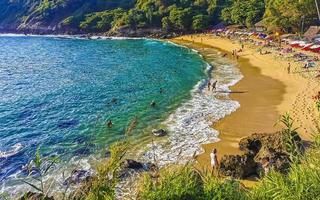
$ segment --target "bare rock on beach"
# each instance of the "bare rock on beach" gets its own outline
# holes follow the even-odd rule
[[[272,167],[277,171],[284,173],[286,173],[290,166],[290,155],[286,152],[285,135],[279,132],[275,133],[267,134],[268,133],[260,134],[254,134],[241,140],[239,144],[240,150],[244,151],[248,154],[254,156],[254,162],[260,163],[264,158],[268,158]],[[291,138],[298,146],[298,148],[301,152],[302,148],[302,141],[297,132],[293,132]]]
[[[271,133],[272,134],[267,133],[257,134],[257,133],[247,137],[240,140],[239,144],[240,150],[244,151],[244,155],[226,155],[221,159],[220,170],[222,174],[227,176],[231,176],[235,178],[246,178],[252,175],[258,175],[262,167],[263,160],[268,159],[270,164],[270,168],[272,168],[282,173],[287,173],[290,167],[290,155],[286,152],[285,135],[279,132]],[[301,139],[298,134],[299,133],[293,132],[291,138],[298,146],[299,150],[303,149],[302,148],[302,143]]]
[[[256,172],[257,164],[251,156],[247,154],[248,155],[226,155],[221,159],[220,170],[221,173],[226,176],[231,176],[235,178],[239,178],[242,179],[250,176],[257,173]]]

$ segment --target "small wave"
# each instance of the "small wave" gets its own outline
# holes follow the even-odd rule
[[[11,150],[5,151],[1,152],[3,151],[0,151],[0,158],[6,158],[16,155],[22,148],[23,147],[21,143],[16,143],[18,144],[13,145]]]
[[[216,142],[219,140],[218,137],[219,132],[212,128],[213,123],[221,119],[235,111],[240,105],[237,101],[233,101],[228,97],[229,87],[235,84],[243,78],[238,68],[231,64],[225,64],[211,63],[218,67],[213,67],[208,62],[207,71],[209,79],[201,80],[194,88],[191,92],[192,94],[192,98],[179,107],[164,123],[167,127],[170,134],[168,135],[169,144],[167,143],[163,144],[160,142],[148,145],[149,150],[143,153],[142,158],[148,161],[154,161],[155,157],[161,167],[162,166],[173,163],[183,163],[189,160],[194,154],[198,154],[203,152],[201,144]],[[208,91],[207,87],[208,81],[214,82],[214,79],[218,81],[216,92]]]

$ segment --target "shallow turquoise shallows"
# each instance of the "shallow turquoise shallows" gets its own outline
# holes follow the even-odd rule
[[[167,43],[153,40],[93,40],[67,39],[48,37],[1,36],[0,41],[0,168],[0,182],[4,181],[9,176],[19,172],[22,166],[29,162],[34,156],[35,150],[39,147],[43,155],[57,155],[66,160],[74,156],[84,157],[95,153],[104,148],[112,142],[123,137],[125,128],[130,120],[136,117],[138,121],[138,125],[133,134],[142,136],[144,130],[155,127],[184,101],[191,97],[190,91],[201,79],[205,78],[206,63],[193,51]],[[113,122],[112,128],[108,128],[106,123],[109,119]],[[149,106],[152,101],[156,103],[155,107]]]

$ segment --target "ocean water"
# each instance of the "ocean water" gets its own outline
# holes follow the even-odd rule
[[[75,157],[84,158],[100,152],[113,142],[124,137],[124,131],[130,120],[136,117],[138,121],[137,127],[132,134],[138,139],[140,135],[150,134],[147,130],[155,128],[166,121],[181,105],[192,99],[191,91],[202,81],[207,79],[208,74],[205,70],[209,67],[196,52],[169,43],[146,39],[132,40],[125,39],[119,40],[89,40],[54,37],[38,37],[12,36],[0,36],[0,184],[4,190],[8,181],[24,175],[23,166],[30,162],[34,157],[36,149],[39,148],[43,156],[56,155],[60,157],[62,161],[67,162]],[[107,120],[112,120],[113,124],[112,128],[108,128],[106,124]],[[155,109],[149,105],[152,101],[156,102]]]
[[[206,55],[205,62],[199,52],[167,42],[146,39],[104,38],[90,40],[72,37],[0,35],[0,191],[15,196],[31,189],[20,181],[28,174],[22,168],[33,159],[37,148],[39,148],[43,156],[57,155],[62,161],[45,179],[50,182],[53,177],[55,181],[52,190],[60,189],[65,177],[69,175],[73,169],[83,169],[90,170],[97,159],[103,158],[105,150],[111,143],[124,137],[125,130],[131,120],[137,119],[137,126],[131,134],[132,139],[135,143],[134,152],[135,160],[156,162],[161,166],[173,163],[184,163],[194,155],[202,152],[201,144],[217,141],[219,132],[212,128],[213,123],[236,110],[240,106],[238,102],[230,99],[228,94],[229,88],[240,80],[242,76],[238,68],[220,55],[221,53],[210,48],[202,48],[201,53]],[[124,180],[117,187],[117,197],[131,196],[135,189],[130,186],[130,181]],[[153,128],[165,128],[169,133],[164,139],[151,141]],[[207,89],[208,81],[217,81],[217,90],[213,91]],[[113,127],[108,129],[106,122],[112,119]],[[155,107],[149,106],[152,101],[157,102]]]

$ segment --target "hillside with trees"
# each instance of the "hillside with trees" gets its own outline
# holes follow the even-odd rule
[[[48,33],[99,33],[122,30],[156,29],[162,32],[178,32],[176,33],[203,31],[216,24],[222,21],[228,24],[235,24],[244,25],[250,28],[256,23],[262,20],[270,29],[281,28],[288,32],[295,31],[300,31],[302,21],[306,26],[315,24],[317,19],[317,11],[315,7],[314,0],[36,0],[30,1],[8,0],[2,0],[0,3],[0,32],[7,32]]]

